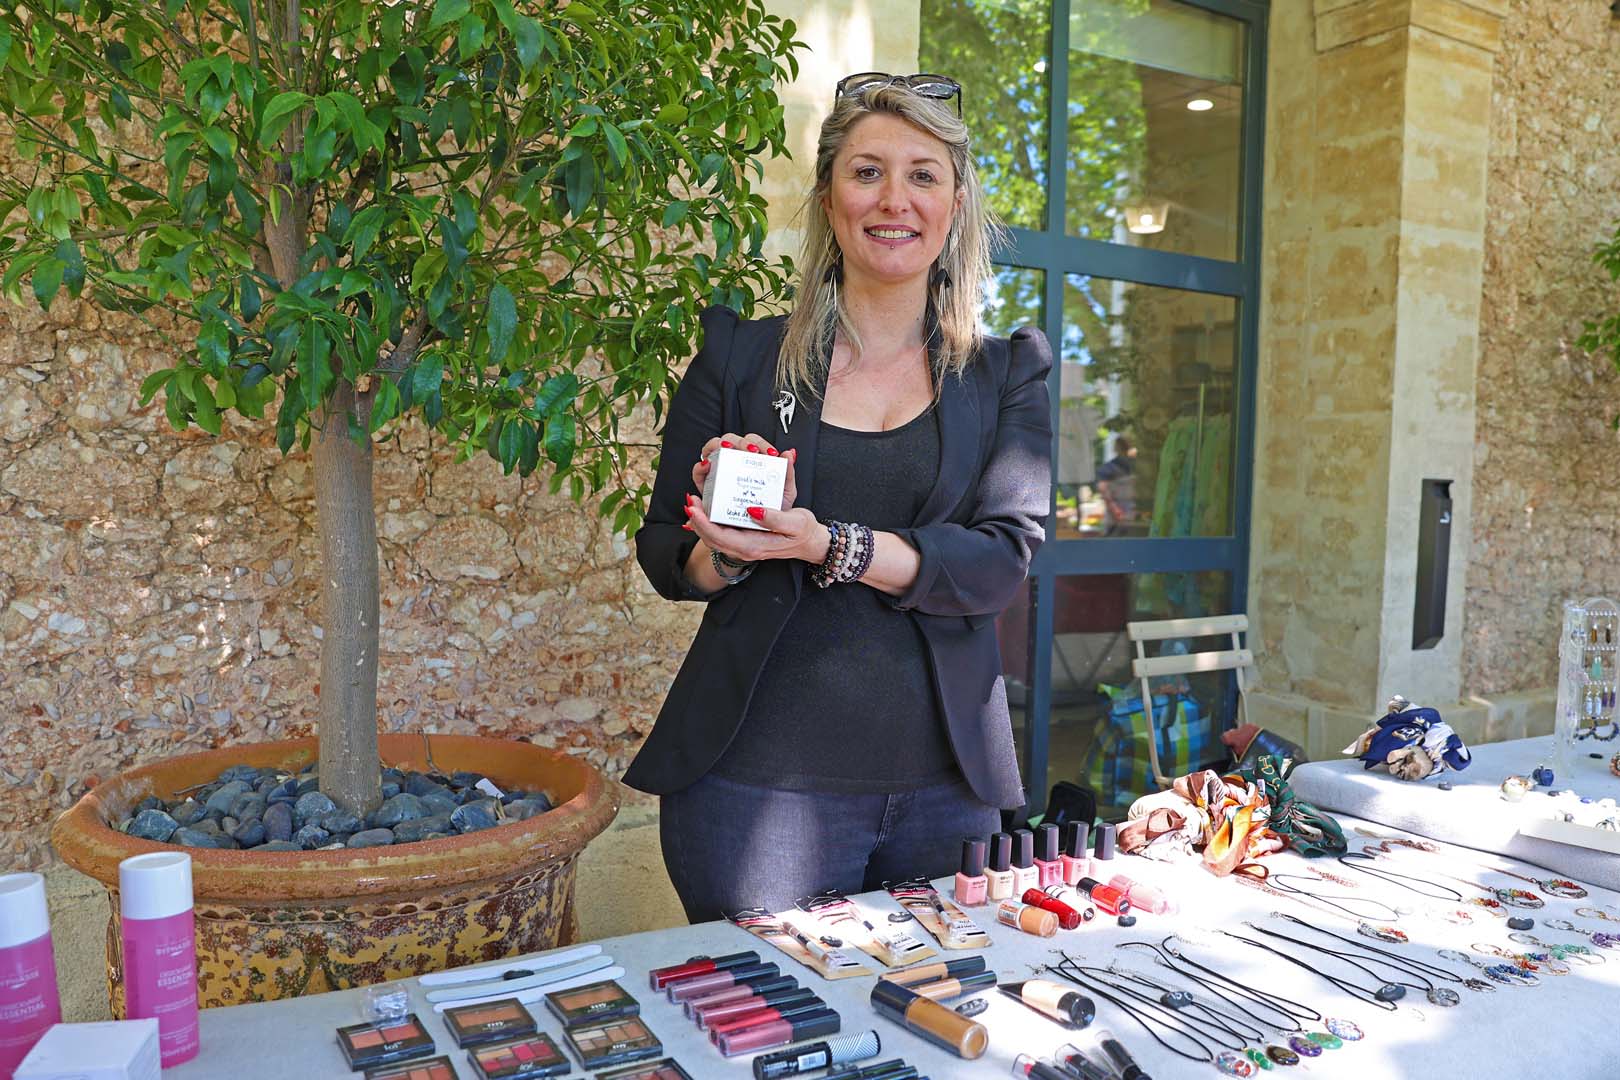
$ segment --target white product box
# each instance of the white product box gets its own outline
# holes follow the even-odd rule
[[[158,1020],[150,1019],[79,1023],[59,1023],[51,1027],[34,1046],[15,1071],[13,1080],[159,1080],[161,1073]]]
[[[788,462],[785,458],[735,449],[717,449],[710,457],[710,469],[703,490],[703,508],[709,519],[718,524],[764,531],[764,527],[747,515],[747,507],[762,506],[772,510],[781,508],[786,481]]]

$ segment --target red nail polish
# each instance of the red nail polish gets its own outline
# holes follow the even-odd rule
[[[779,456],[779,452],[774,448],[769,448],[766,452],[767,456]]]
[[[728,441],[723,441],[719,444],[721,448],[732,448],[732,444]]]
[[[691,516],[695,511],[694,507],[690,503],[684,507],[685,511],[688,516]]]
[[[762,521],[765,515],[765,508],[761,506],[747,507],[747,514],[753,519],[757,521]]]
[[[693,531],[693,526],[689,523],[682,523],[681,527],[685,530],[689,531]]]
[[[760,452],[758,446],[754,444],[748,444],[747,449],[749,452],[758,453]]]

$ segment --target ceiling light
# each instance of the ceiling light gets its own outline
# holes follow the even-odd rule
[[[1168,203],[1158,202],[1126,207],[1124,212],[1128,231],[1134,234],[1152,234],[1164,231],[1168,213]]]
[[[1187,103],[1187,107],[1190,111],[1199,112],[1208,111],[1214,108],[1214,103],[1208,98],[1199,97],[1191,99]]]

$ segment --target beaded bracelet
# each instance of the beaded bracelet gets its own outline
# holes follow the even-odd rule
[[[711,550],[711,563],[720,580],[727,586],[738,584],[747,579],[755,569],[756,562],[734,560],[715,550]]]
[[[875,550],[875,537],[871,529],[863,525],[832,521],[827,524],[829,532],[829,545],[825,559],[811,570],[811,578],[818,587],[826,588],[835,583],[851,583],[859,580],[869,570]]]

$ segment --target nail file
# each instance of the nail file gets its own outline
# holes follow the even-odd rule
[[[548,993],[580,987],[601,981],[622,979],[626,972],[622,966],[612,966],[555,983],[527,989],[516,992],[503,992],[482,997],[440,1002],[433,1005],[433,1012],[442,1013],[451,1008],[485,1003],[515,997],[520,1003],[529,1004],[542,1000]]]
[[[520,979],[490,981],[433,990],[426,994],[427,1000],[431,1002],[458,1000],[474,997],[510,995],[517,991],[540,986],[549,987],[558,982],[577,976],[591,973],[613,965],[615,960],[605,955],[586,959],[576,964],[544,971]]]
[[[601,944],[588,944],[569,949],[506,960],[499,963],[424,974],[417,979],[421,986],[450,985],[499,979],[508,971],[525,969],[535,971],[546,968],[557,967],[602,954]]]

